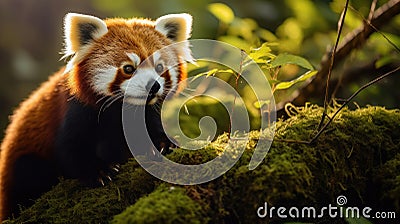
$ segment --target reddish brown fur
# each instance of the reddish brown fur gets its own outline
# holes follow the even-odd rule
[[[124,73],[121,69],[118,69],[117,74],[115,77],[114,81],[110,84],[109,89],[109,91],[114,93],[115,91],[119,90],[120,86],[123,82],[131,77],[131,75],[128,75]]]
[[[140,58],[143,61],[153,54],[156,51],[172,43],[172,42],[160,33],[154,30],[154,23],[150,21],[141,19],[130,21],[122,19],[109,19],[104,21],[107,23],[108,33],[103,36],[99,40],[95,40],[91,47],[90,52],[85,59],[76,66],[74,71],[69,80],[73,93],[82,101],[94,105],[100,96],[97,96],[95,92],[91,89],[86,87],[91,85],[91,75],[89,75],[93,70],[98,68],[105,64],[116,67],[120,67],[123,62],[129,61],[129,59],[125,52],[135,52]],[[114,85],[120,84],[124,80],[129,78],[122,72],[118,72]],[[114,92],[116,87],[109,86]],[[114,40],[118,38],[118,42]]]
[[[7,128],[5,137],[1,145],[0,164],[0,216],[1,220],[9,215],[8,207],[7,206],[12,199],[8,197],[13,177],[13,170],[9,168],[12,167],[17,158],[32,152],[34,149],[36,154],[45,159],[50,157],[52,153],[52,147],[56,132],[60,122],[66,110],[66,101],[69,95],[64,74],[62,69],[48,79],[48,81],[43,84],[25,101],[21,105],[15,112],[11,119],[11,123]]]
[[[183,91],[183,90],[186,86],[184,81],[187,77],[187,67],[186,63],[179,63],[179,74],[180,74],[178,78],[178,83],[180,83],[180,85],[178,87],[177,91],[178,93],[182,91]]]
[[[108,64],[119,67],[121,60],[129,60],[124,52],[131,51],[138,53],[141,59],[145,59],[155,51],[169,44],[170,41],[158,33],[154,32],[154,26],[151,22],[141,20],[133,23],[129,23],[121,19],[116,19],[107,21],[109,32],[99,40],[95,41],[90,52],[85,59],[68,74],[63,75],[63,68],[54,75],[36,91],[16,110],[6,131],[6,136],[1,145],[0,164],[0,220],[9,215],[7,206],[12,199],[8,197],[11,186],[12,188],[13,171],[11,168],[16,159],[24,155],[30,153],[34,153],[46,159],[51,158],[56,131],[66,111],[66,103],[69,97],[74,96],[81,100],[82,102],[94,105],[99,97],[89,86],[91,82],[89,75],[94,67],[104,64]],[[120,71],[116,79],[115,84],[120,84],[123,80],[128,78]],[[115,38],[119,39],[116,43]]]
[[[95,105],[100,96],[91,88],[91,78],[93,70],[105,64],[119,67],[123,61],[129,61],[126,52],[135,52],[143,60],[158,50],[167,45],[171,44],[171,41],[161,34],[155,31],[153,22],[145,20],[138,20],[131,22],[121,19],[111,19],[106,21],[109,32],[99,39],[94,41],[89,50],[87,56],[67,74],[63,74],[64,68],[59,71],[50,77],[48,81],[44,83],[25,101],[20,106],[15,112],[7,129],[5,137],[1,145],[0,158],[0,220],[2,220],[10,215],[8,205],[12,198],[9,198],[9,192],[12,187],[13,177],[13,171],[11,168],[17,159],[22,156],[30,153],[34,153],[45,159],[51,158],[53,151],[53,146],[57,130],[66,112],[68,99],[72,97],[79,99],[82,103]],[[186,71],[183,63],[180,63],[179,69],[181,73],[179,80],[186,78]],[[120,84],[123,79],[128,79],[120,70],[114,84]],[[166,81],[171,80],[167,76]]]

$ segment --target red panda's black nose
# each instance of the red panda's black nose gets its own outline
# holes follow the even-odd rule
[[[151,95],[155,94],[160,90],[161,86],[156,80],[152,79],[153,80],[150,80],[146,86],[146,90],[149,91],[149,95]]]

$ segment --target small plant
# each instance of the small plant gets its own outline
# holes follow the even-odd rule
[[[286,90],[298,83],[304,82],[316,75],[317,71],[314,68],[309,61],[300,56],[284,53],[278,55],[274,55],[270,47],[275,45],[267,42],[260,47],[251,50],[249,56],[253,60],[262,68],[269,80],[271,85],[271,90],[274,95],[276,91],[281,90]],[[281,80],[279,75],[282,67],[287,65],[293,65],[298,66],[306,70],[304,73],[290,80],[285,81]],[[255,106],[260,109],[263,105],[267,105],[271,102],[266,101],[262,102],[255,102]]]
[[[279,45],[279,40],[272,32],[260,27],[254,19],[246,18],[240,18],[235,15],[231,8],[224,4],[220,3],[213,3],[208,6],[209,11],[219,20],[218,40],[232,45],[242,50],[243,55],[239,71],[235,71],[229,68],[219,65],[201,62],[198,67],[191,69],[189,74],[195,77],[206,76],[217,76],[233,86],[237,92],[239,92],[246,102],[252,102],[246,105],[248,110],[257,110],[263,113],[270,113],[274,108],[273,103],[285,102],[285,98],[279,92],[288,91],[292,91],[297,85],[305,82],[317,74],[317,72],[308,60],[302,57],[288,53],[278,53],[273,48]],[[268,80],[270,84],[272,94],[269,99],[260,101],[253,97],[254,93],[251,92],[251,88],[247,88],[241,83],[246,83],[241,78],[241,72],[246,71],[247,67],[255,63],[260,67],[264,75]],[[268,86],[264,87],[267,91]],[[275,101],[271,98],[274,97]]]

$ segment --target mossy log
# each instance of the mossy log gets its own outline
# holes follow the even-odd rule
[[[400,211],[400,110],[389,110],[379,107],[369,107],[351,111],[346,109],[339,114],[325,132],[311,145],[274,141],[263,163],[254,170],[247,169],[259,135],[258,131],[250,133],[251,139],[239,161],[226,173],[217,179],[207,183],[193,186],[180,186],[164,183],[147,173],[133,160],[122,166],[114,181],[106,186],[92,189],[81,186],[76,180],[63,180],[49,192],[40,197],[33,206],[24,209],[19,217],[5,223],[190,223],[245,223],[286,222],[290,219],[283,220],[266,218],[261,219],[257,215],[257,209],[266,202],[271,206],[301,207],[306,206],[323,207],[329,204],[336,205],[336,198],[340,195],[346,195],[348,202],[346,206],[370,207],[380,211]],[[314,106],[303,108],[297,108],[298,113],[287,120],[276,122],[275,139],[309,140],[314,133],[322,113],[322,108]],[[197,164],[214,158],[226,145],[228,137],[225,133],[204,149],[195,151],[177,149],[169,155],[170,159],[183,164]],[[328,219],[306,220],[315,222],[342,223],[344,220],[332,220]]]

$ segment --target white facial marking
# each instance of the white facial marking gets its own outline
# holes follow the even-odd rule
[[[153,54],[153,58],[155,65],[158,61],[159,63],[159,61],[161,57],[161,53],[158,51],[157,51]]]
[[[135,68],[136,67],[140,64],[141,61],[140,58],[137,54],[133,53],[126,53],[129,58],[134,64]]]
[[[173,89],[177,87],[178,81],[178,77],[179,73],[178,68],[179,67],[176,66],[168,68],[169,70],[170,77],[172,82],[172,87]]]
[[[146,88],[147,85],[155,80],[159,83],[161,87],[156,94],[156,96],[161,97],[164,91],[165,79],[161,77],[155,72],[154,68],[140,68],[136,71],[135,75],[121,84],[121,90],[123,90],[127,96],[126,99],[128,103],[139,105],[143,105],[146,104],[147,96],[149,95],[149,91]],[[155,103],[156,99],[149,102],[150,103]]]
[[[169,70],[170,77],[171,79],[172,89],[176,89],[178,83],[179,69],[176,65],[176,61],[173,59],[177,58],[173,52],[165,51],[160,52],[158,51],[153,54],[152,59],[153,59],[152,63],[146,63],[146,65],[141,66],[138,64],[142,63],[139,57],[134,53],[126,53],[138,69],[130,79],[123,82],[120,87],[125,94],[125,98],[126,102],[137,105],[154,104],[164,94],[165,88],[165,78],[161,77],[156,71],[154,67],[161,63],[165,68]],[[157,96],[146,103],[149,92],[148,87],[149,83],[154,82],[154,80],[158,82],[161,87],[155,95]],[[167,60],[165,61],[162,56],[165,56]],[[155,66],[148,66],[152,64]]]
[[[178,84],[179,70],[177,59],[176,60],[177,57],[174,52],[167,48],[168,49],[163,49],[160,51],[156,51],[153,55],[154,62],[155,66],[159,63],[161,63],[164,65],[165,69],[169,71],[169,74],[171,79],[172,89],[176,88]],[[160,58],[163,54],[164,58]]]
[[[107,67],[96,70],[95,69],[93,80],[93,84],[94,82],[93,88],[99,93],[105,95],[111,95],[111,94],[108,90],[110,83],[112,83],[115,78],[116,74],[117,74],[118,68],[117,68],[113,66],[107,66]]]
[[[159,91],[158,90],[157,95],[161,96],[162,95],[164,91],[165,79],[163,77],[159,76],[158,77],[156,80],[160,85],[161,87]]]

